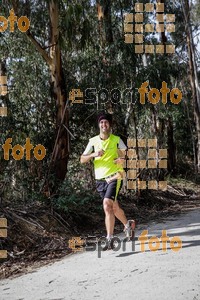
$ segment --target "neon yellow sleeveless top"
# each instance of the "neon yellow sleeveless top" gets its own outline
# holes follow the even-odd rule
[[[98,151],[102,149],[105,151],[104,155],[101,157],[95,157],[93,161],[94,165],[95,177],[97,179],[101,179],[111,175],[119,171],[123,171],[123,167],[119,165],[114,163],[114,159],[118,158],[118,153],[117,151],[120,138],[121,137],[115,136],[117,135],[110,134],[109,138],[106,140],[101,140],[100,136],[99,135],[92,138],[90,140],[91,145],[94,147],[94,152]]]

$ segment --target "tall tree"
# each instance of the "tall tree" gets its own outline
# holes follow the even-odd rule
[[[52,163],[51,169],[55,174],[57,179],[64,180],[67,170],[67,166],[69,155],[69,135],[68,131],[69,121],[69,110],[66,105],[67,99],[65,85],[64,71],[63,71],[61,54],[60,41],[59,16],[60,8],[60,2],[56,0],[50,0],[48,3],[50,23],[49,40],[48,46],[44,47],[37,39],[31,31],[31,27],[27,32],[27,36],[36,48],[43,58],[48,65],[51,78],[51,86],[52,98],[55,99],[57,112],[56,113],[56,125],[57,135],[51,161]],[[17,1],[12,1],[15,12],[18,10]],[[31,10],[31,2],[27,1],[29,5]]]
[[[194,117],[196,126],[197,140],[197,146],[195,158],[196,162],[196,170],[199,174],[200,172],[200,89],[198,81],[197,68],[195,56],[195,52],[194,41],[192,31],[191,19],[190,14],[191,9],[190,8],[189,1],[187,0],[182,0],[181,2],[185,20],[186,34],[187,38],[188,52],[188,57],[190,76],[189,75],[193,99]]]

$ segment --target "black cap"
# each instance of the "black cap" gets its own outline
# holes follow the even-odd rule
[[[108,121],[110,124],[111,126],[112,124],[112,115],[107,113],[102,112],[102,114],[101,112],[98,116],[98,123],[102,120],[104,119]]]

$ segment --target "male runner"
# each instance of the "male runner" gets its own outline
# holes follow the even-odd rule
[[[81,163],[86,163],[92,159],[93,159],[95,173],[96,185],[97,190],[100,194],[103,200],[103,206],[105,214],[105,222],[107,234],[107,242],[110,249],[111,240],[113,236],[115,220],[116,216],[125,226],[124,230],[126,235],[130,237],[130,232],[131,228],[129,222],[128,222],[123,210],[120,207],[117,200],[117,196],[120,189],[122,185],[123,169],[123,158],[120,158],[118,154],[118,149],[126,150],[127,148],[121,138],[111,133],[112,119],[112,115],[105,113],[101,113],[98,117],[98,123],[100,131],[100,134],[90,139],[88,144],[80,159]]]

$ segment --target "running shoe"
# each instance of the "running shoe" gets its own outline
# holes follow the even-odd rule
[[[128,222],[128,226],[125,226],[124,231],[125,234],[127,239],[129,240],[133,238],[134,237],[135,221],[133,220],[129,220]]]
[[[105,241],[105,245],[103,247],[103,251],[114,249],[114,245],[112,239],[113,238],[106,238]]]

